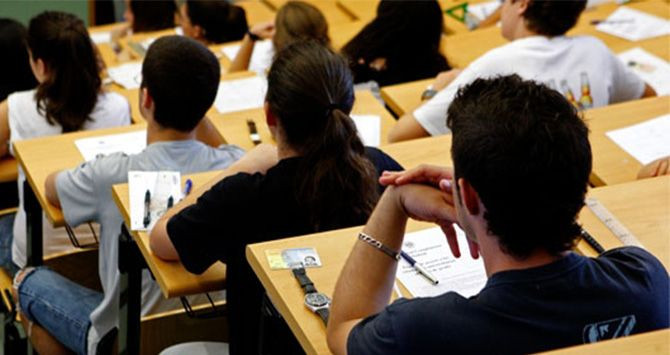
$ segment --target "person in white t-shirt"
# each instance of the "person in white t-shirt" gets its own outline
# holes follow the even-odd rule
[[[491,50],[473,62],[461,72],[456,70],[438,75],[435,89],[440,91],[431,99],[415,110],[402,116],[389,135],[389,141],[393,142],[433,135],[449,133],[446,123],[447,109],[460,88],[476,79],[515,74],[525,79],[543,83],[560,92],[580,110],[655,95],[654,90],[631,71],[598,39],[588,36],[565,36],[566,32],[575,25],[586,4],[586,0],[568,1],[505,0],[501,8],[502,36],[513,42]]]
[[[36,89],[11,94],[0,106],[0,157],[13,153],[10,143],[21,140],[81,130],[89,130],[130,124],[130,109],[127,100],[121,95],[103,91],[94,48],[83,22],[74,15],[58,12],[45,12],[31,19],[28,30],[27,46],[31,68],[39,84]],[[26,264],[26,218],[23,206],[23,185],[25,178],[23,171],[19,169],[18,183],[19,207],[16,215],[7,215],[0,219],[0,244],[4,247],[0,256],[0,265],[11,274]],[[48,255],[73,248],[63,228],[55,229],[46,220],[43,224],[44,242],[44,254]],[[77,235],[85,237],[91,233],[89,228],[85,228]]]

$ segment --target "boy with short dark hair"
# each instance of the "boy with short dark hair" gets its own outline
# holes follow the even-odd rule
[[[586,0],[557,1],[535,0],[505,0],[501,9],[501,35],[512,42],[489,51],[474,61],[460,72],[456,71],[440,74],[434,85],[437,92],[434,97],[412,112],[406,113],[391,130],[388,140],[393,142],[433,135],[449,134],[445,119],[445,114],[459,88],[479,78],[516,74],[525,79],[543,83],[560,92],[574,105],[582,110],[655,95],[655,91],[624,65],[600,39],[589,36],[565,36],[566,32],[575,25],[586,4]]]
[[[123,219],[112,199],[112,185],[126,182],[128,171],[135,170],[151,171],[162,170],[179,171],[183,174],[226,168],[244,154],[237,146],[224,145],[218,148],[213,148],[195,140],[195,129],[211,106],[217,93],[220,76],[220,67],[217,59],[206,47],[193,40],[178,35],[157,39],[148,50],[142,68],[142,82],[140,92],[140,110],[147,122],[147,147],[143,152],[130,156],[118,153],[87,162],[72,170],[52,173],[46,180],[46,196],[51,203],[62,208],[65,220],[70,226],[92,221],[100,222],[101,228],[98,269],[104,295],[83,287],[46,268],[28,269],[17,276],[17,295],[22,314],[31,324],[27,327],[33,329],[31,340],[40,353],[51,353],[68,349],[80,354],[95,354],[99,342],[117,326],[119,305],[118,236]],[[178,301],[163,298],[157,285],[146,270],[142,282],[142,315],[178,307]]]

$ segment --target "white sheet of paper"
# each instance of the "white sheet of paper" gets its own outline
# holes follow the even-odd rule
[[[139,43],[144,50],[147,51],[150,46],[157,38],[147,38]]]
[[[180,172],[168,171],[128,171],[128,177],[131,225],[131,229],[135,231],[148,231],[152,229],[156,222],[166,212],[169,197],[173,196],[173,204],[176,204],[182,197],[180,176]],[[146,226],[144,225],[145,209],[145,197],[148,190],[150,193],[150,223]]]
[[[618,54],[618,58],[656,91],[657,95],[661,96],[670,94],[670,64],[666,61],[638,47],[636,47]]]
[[[141,72],[142,66],[142,62],[132,62],[134,63],[129,63],[107,69],[107,73],[112,80],[122,86],[126,89],[135,89],[139,88],[142,78]]]
[[[664,19],[647,13],[624,6],[620,6],[617,10],[612,13],[605,21],[596,26],[597,30],[616,36],[632,41],[636,41],[668,34],[670,34],[670,21]]]
[[[96,32],[90,33],[91,40],[96,44],[108,43],[111,42],[111,32],[109,31],[103,31],[101,32]]]
[[[474,15],[481,21],[487,18],[497,10],[501,3],[497,0],[492,1],[473,4],[468,4],[468,12]]]
[[[365,146],[377,147],[380,145],[381,127],[381,117],[376,115],[356,115],[352,114],[350,116],[354,122],[358,131],[359,136]]]
[[[406,234],[403,243],[402,249],[432,273],[439,281],[438,285],[433,285],[420,275],[404,259],[398,263],[397,278],[408,290],[415,297],[432,297],[451,291],[456,292],[464,297],[468,297],[478,294],[487,282],[487,278],[482,259],[472,259],[469,253],[465,233],[456,226],[457,236],[462,256],[458,259],[452,256],[443,231],[438,227]]]
[[[267,89],[267,80],[259,76],[235,80],[225,80],[220,82],[216,98],[214,104],[217,110],[221,113],[225,113],[263,107],[265,96]]]
[[[647,164],[657,159],[670,155],[670,113],[638,124],[611,131],[606,133],[608,137],[642,164]]]
[[[274,54],[274,48],[271,40],[262,40],[255,43],[250,61],[248,70],[253,71],[261,75],[265,75],[267,70],[270,68]],[[237,45],[224,46],[221,50],[224,54],[231,61],[235,58],[241,46]]]
[[[133,154],[137,154],[143,151],[146,147],[146,130],[143,130],[134,132],[110,135],[87,138],[80,139],[73,141],[86,162],[96,159],[99,156],[105,156],[113,153],[122,152],[129,155]]]

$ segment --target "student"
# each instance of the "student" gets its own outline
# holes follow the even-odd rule
[[[349,116],[354,100],[352,79],[345,60],[323,45],[310,41],[293,43],[279,53],[269,72],[265,111],[267,122],[278,146],[279,162],[263,174],[240,174],[227,177],[208,190],[199,190],[160,219],[151,233],[151,247],[156,256],[168,260],[180,259],[186,269],[194,273],[201,273],[218,260],[225,262],[227,267],[226,285],[231,354],[252,354],[257,349],[260,312],[263,289],[245,259],[245,248],[247,244],[363,224],[377,200],[380,188],[375,179],[383,169],[396,169],[400,166],[392,159],[377,149],[364,147]]]
[[[26,49],[25,42],[27,38],[27,30],[22,24],[12,19],[4,18],[0,18],[0,53],[4,53],[0,58],[0,98],[0,102],[4,101],[10,93],[32,89],[37,85],[28,60],[28,53]]]
[[[421,137],[449,133],[443,116],[456,93],[457,89],[477,78],[516,73],[522,77],[544,83],[564,94],[569,101],[581,109],[604,106],[613,103],[655,95],[655,91],[631,71],[598,39],[588,36],[569,37],[564,34],[574,26],[586,4],[586,0],[574,1],[504,0],[501,11],[502,23],[501,30],[503,36],[512,42],[488,52],[473,62],[448,85],[416,110],[403,116],[389,134],[389,140],[393,142]]]
[[[174,0],[153,0],[149,1],[141,0],[125,0],[125,6],[124,17],[133,33],[157,31],[175,27],[175,17],[177,13],[177,9]]]
[[[234,146],[210,147],[194,139],[196,127],[214,101],[220,78],[219,62],[208,49],[194,40],[181,36],[165,36],[151,44],[143,63],[140,96],[140,110],[147,123],[147,148],[137,155],[114,154],[85,163],[72,170],[52,173],[45,182],[46,195],[49,202],[61,208],[66,222],[72,225],[93,221],[101,224],[98,270],[104,294],[87,289],[46,268],[30,269],[17,275],[18,299],[24,318],[32,322],[33,336],[31,340],[39,352],[47,354],[64,347],[79,354],[95,354],[99,344],[109,344],[110,331],[118,325],[119,296],[118,245],[119,226],[124,222],[111,196],[111,185],[126,182],[129,170],[155,171],[160,170],[179,171],[184,174],[226,168],[243,154],[242,150]],[[158,287],[146,271],[142,283],[142,315],[179,307],[179,300],[164,299]],[[59,308],[71,316],[66,319],[60,319],[53,308]]]
[[[378,5],[376,17],[342,48],[342,53],[349,59],[356,83],[375,81],[381,86],[422,79],[436,76],[440,72],[449,69],[446,59],[439,51],[443,25],[443,15],[438,2],[433,0],[411,1],[401,1],[383,0]]]
[[[466,232],[471,256],[481,256],[489,279],[478,295],[466,298],[454,292],[431,297],[398,300],[387,307],[398,262],[362,240],[356,243],[341,273],[335,289],[327,333],[328,344],[334,354],[351,354],[532,353],[651,331],[669,327],[669,277],[662,264],[646,250],[635,247],[622,247],[608,251],[594,259],[570,251],[581,232],[575,219],[583,206],[592,161],[587,128],[574,107],[559,93],[543,85],[513,75],[491,79],[478,79],[460,90],[449,108],[447,122],[454,135],[451,150],[454,168],[427,167],[382,176],[383,182],[395,185],[387,189],[362,232],[394,251],[401,247],[408,218],[434,222],[444,230],[455,257],[461,257],[451,224],[456,222]]]
[[[180,7],[181,21],[181,26],[185,35],[200,41],[206,45],[241,40],[247,32],[248,28],[246,16],[244,9],[225,0],[188,0]]]
[[[241,46],[229,69],[229,72],[241,71],[248,70],[249,65],[256,41],[260,39],[271,39],[275,53],[297,40],[313,40],[326,46],[330,46],[330,39],[328,35],[328,25],[326,20],[322,13],[315,7],[308,3],[300,1],[289,1],[278,10],[274,23],[269,22],[260,24],[253,26],[245,36]],[[271,63],[267,63],[268,68]]]
[[[59,12],[44,12],[31,20],[28,29],[27,46],[29,53],[29,63],[39,84],[36,89],[13,93],[0,106],[0,157],[14,153],[10,150],[11,142],[81,130],[87,130],[126,125],[130,123],[130,109],[127,100],[118,94],[102,90],[100,75],[92,42],[82,21],[73,15]],[[23,185],[25,178],[23,171],[19,169],[18,185],[19,197],[19,207],[11,229],[1,228],[1,245],[12,245],[11,253],[3,253],[1,264],[12,275],[26,263],[26,217],[23,205]],[[45,255],[72,249],[72,245],[63,228],[55,229],[45,220],[43,226]],[[10,223],[14,215],[4,217],[0,224]]]

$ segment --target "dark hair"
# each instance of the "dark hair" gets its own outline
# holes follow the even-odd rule
[[[349,59],[355,78],[355,82],[359,82],[378,79],[369,73],[370,69],[368,63],[378,58],[385,58],[388,75],[380,85],[386,85],[432,77],[449,68],[446,60],[439,50],[443,27],[443,16],[439,4],[434,0],[407,1],[398,1],[382,0],[378,5],[376,17],[342,48],[342,53]],[[365,63],[359,64],[360,58]]]
[[[330,40],[328,33],[328,24],[322,13],[315,7],[308,3],[300,1],[289,1],[278,10],[275,20],[275,33],[273,39],[273,44],[276,50],[279,51],[293,42],[299,40],[313,40],[325,45],[330,45]]]
[[[141,87],[146,88],[153,99],[155,107],[154,116],[155,121],[164,127],[178,130],[184,132],[190,132],[196,127],[213,103],[217,93],[220,79],[220,65],[213,53],[207,47],[192,39],[181,36],[165,36],[158,39],[149,47],[142,65],[142,80]]]
[[[4,53],[0,57],[0,89],[0,102],[5,100],[8,95],[14,92],[26,90],[33,88],[38,84],[30,67],[28,54],[25,43],[27,39],[27,30],[22,24],[12,19],[0,18],[0,53]]]
[[[488,232],[498,237],[502,249],[512,256],[523,259],[536,250],[543,250],[555,254],[570,249],[581,230],[576,221],[577,214],[583,206],[592,160],[587,128],[574,107],[558,92],[534,81],[523,81],[517,74],[489,79],[479,79],[460,89],[448,110],[447,123],[453,134],[452,153],[456,178],[464,178],[474,187],[486,209],[484,216],[488,224]]]
[[[175,14],[177,10],[174,0],[153,0],[149,1],[145,0],[130,0],[130,8],[133,14],[134,21],[133,19],[132,29],[134,33],[156,31],[175,27]]]
[[[246,16],[244,9],[238,6],[229,4],[226,0],[186,0],[188,16],[192,24],[202,27],[204,36],[209,41],[215,43],[221,43],[238,40],[242,39],[248,30],[248,26]]]
[[[344,59],[319,43],[312,41],[296,42],[279,52],[269,72],[266,100],[272,113],[277,116],[288,145],[297,151],[302,157],[296,184],[297,200],[306,207],[311,223],[316,230],[332,229],[354,220],[364,223],[371,212],[378,198],[375,168],[365,155],[365,149],[357,134],[355,124],[348,115],[353,106],[354,96],[352,78]]]
[[[587,0],[556,1],[554,0],[530,0],[527,8],[523,14],[528,29],[541,35],[550,36],[556,36],[563,35],[575,25],[586,5]]]
[[[79,131],[87,120],[91,120],[90,115],[96,104],[101,87],[101,81],[97,59],[93,44],[82,21],[72,14],[47,11],[31,19],[28,30],[28,46],[32,54],[33,60],[42,59],[49,73],[47,79],[38,85],[35,96],[38,112],[46,117],[49,124],[59,123],[63,132]]]

